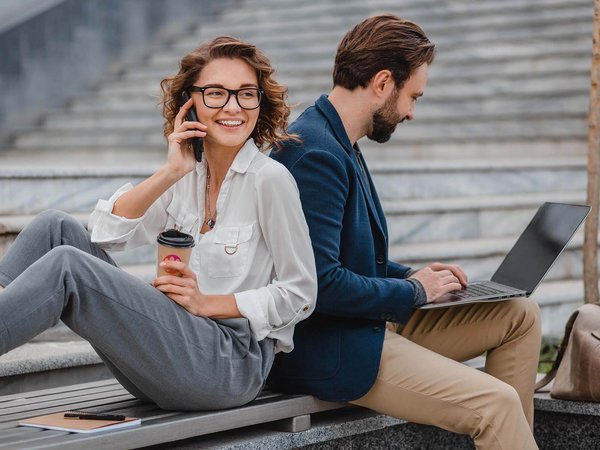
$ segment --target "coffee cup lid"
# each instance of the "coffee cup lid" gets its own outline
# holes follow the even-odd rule
[[[179,231],[174,229],[170,229],[163,232],[158,235],[157,240],[158,243],[165,246],[177,248],[190,248],[195,246],[194,238],[190,235]]]

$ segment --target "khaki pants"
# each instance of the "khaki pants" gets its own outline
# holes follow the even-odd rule
[[[389,324],[386,332],[379,372],[374,384],[366,395],[352,403],[398,418],[417,423],[433,425],[453,432],[470,435],[478,449],[537,449],[533,434],[533,397],[541,340],[540,311],[536,302],[530,299],[517,299],[492,303],[481,303],[429,310],[415,310],[406,325]],[[485,373],[467,366],[459,362],[479,356],[487,350]]]

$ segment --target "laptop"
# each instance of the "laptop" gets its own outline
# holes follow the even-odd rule
[[[528,297],[532,294],[551,268],[591,210],[591,206],[546,202],[541,206],[489,281],[478,281],[470,283],[467,288],[449,293],[432,302],[418,307],[420,309],[430,309],[486,301],[496,301],[518,297]]]

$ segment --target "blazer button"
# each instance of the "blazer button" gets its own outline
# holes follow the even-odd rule
[[[381,332],[382,329],[380,328],[382,327],[376,326],[372,328],[373,332],[377,333]]]
[[[377,256],[376,260],[377,264],[381,265],[384,264],[385,260],[385,258],[384,257],[380,255],[381,256]]]

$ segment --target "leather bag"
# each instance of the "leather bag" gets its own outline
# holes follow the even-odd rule
[[[566,325],[564,337],[551,370],[545,377],[536,384],[536,392],[555,379],[550,394],[553,398],[569,400],[600,402],[600,303],[587,303],[573,312]]]

